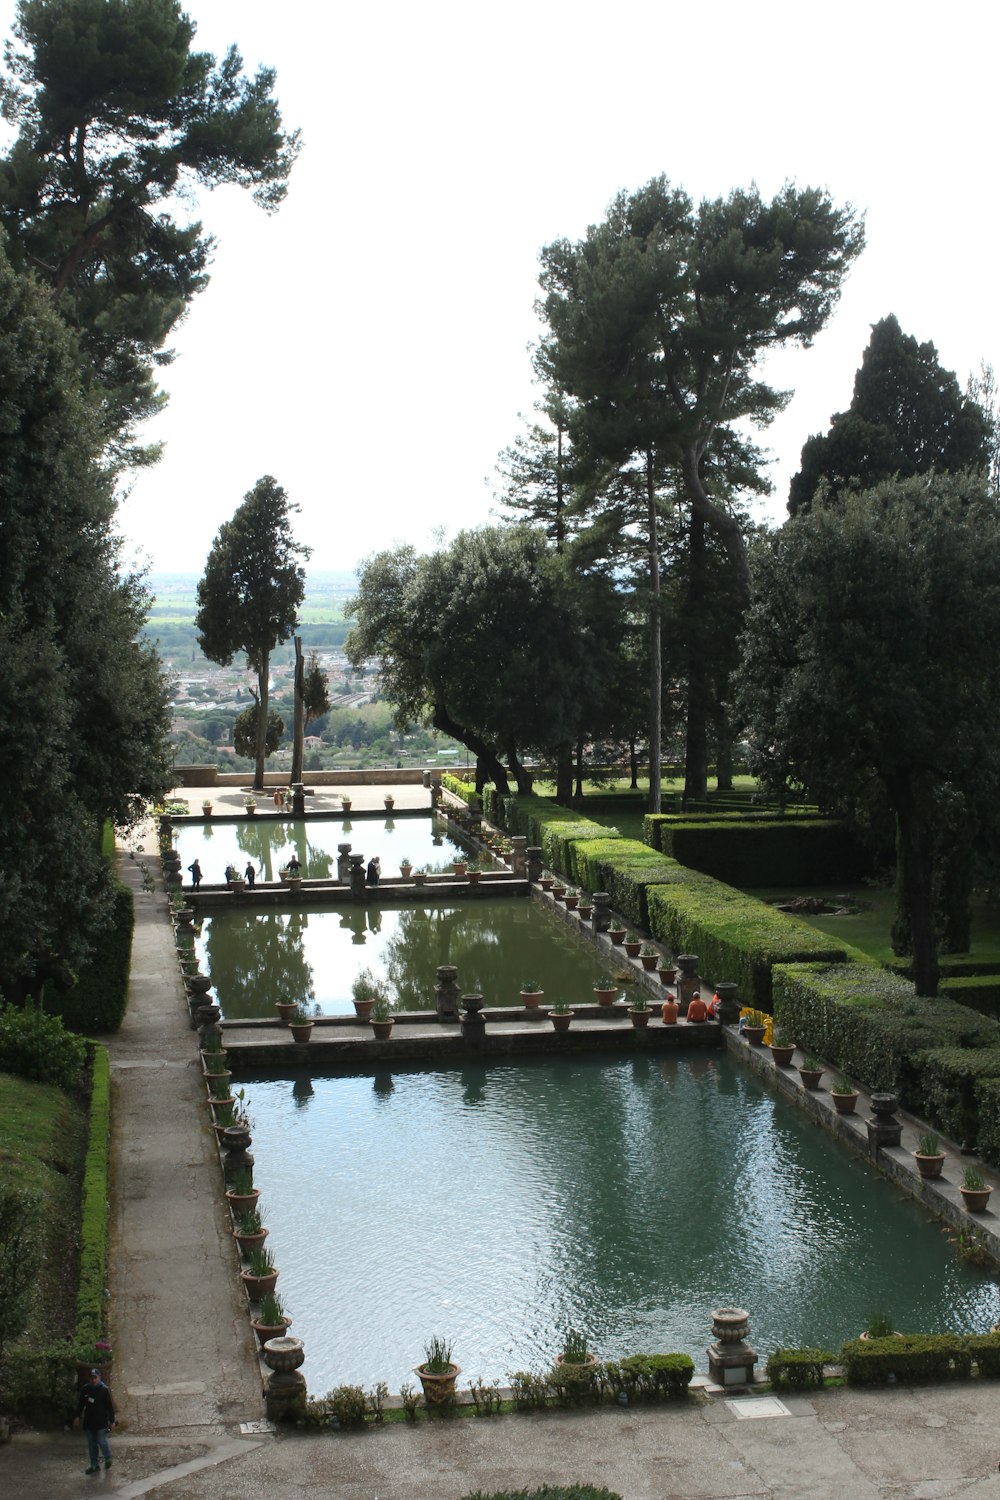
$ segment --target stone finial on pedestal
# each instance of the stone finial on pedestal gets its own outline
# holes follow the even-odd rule
[[[295,818],[305,818],[305,788],[304,784],[300,782],[292,783],[291,789],[292,795],[292,813]]]
[[[898,1103],[896,1095],[890,1092],[874,1092],[870,1097],[870,1101],[873,1117],[866,1122],[870,1150],[873,1154],[883,1147],[899,1147],[901,1140],[901,1123],[894,1117]]]
[[[483,995],[476,993],[461,996],[461,1005],[464,1013],[462,1017],[461,1028],[463,1039],[475,1043],[485,1041],[486,1027],[485,1016],[481,1013],[484,1002]]]
[[[349,853],[349,873],[350,895],[352,901],[364,901],[366,889],[365,880],[365,866],[363,853],[353,853]]]
[[[536,883],[540,879],[543,867],[543,850],[537,846],[525,847],[527,871],[527,878],[532,883]]]
[[[436,968],[435,1001],[436,1009],[439,1020],[458,1020],[459,988],[457,981],[458,968],[452,965],[441,965]]]
[[[526,836],[511,836],[512,850],[511,869],[513,876],[523,879],[527,876]]]
[[[339,884],[349,884],[350,874],[350,864],[349,857],[352,846],[350,842],[338,843],[337,878]]]
[[[725,1387],[752,1385],[758,1355],[745,1340],[749,1330],[749,1314],[742,1308],[720,1308],[712,1311],[712,1331],[716,1340],[707,1347],[710,1379],[716,1384]]]
[[[700,980],[698,974],[698,955],[683,954],[676,957],[676,965],[678,970],[677,987],[677,998],[681,1014],[685,1015],[690,1001],[700,990]]]
[[[716,984],[715,991],[719,996],[722,1003],[717,1013],[717,1019],[722,1024],[736,1024],[739,1019],[739,1012],[738,987],[735,982],[723,981]]]
[[[609,931],[611,917],[610,902],[610,895],[606,892],[594,892],[592,898],[593,907],[592,922],[594,933]]]
[[[276,1422],[292,1420],[302,1412],[306,1400],[307,1384],[298,1367],[304,1362],[304,1347],[300,1339],[288,1335],[266,1341],[262,1351],[262,1358],[272,1372],[265,1381],[265,1406],[267,1419]]]

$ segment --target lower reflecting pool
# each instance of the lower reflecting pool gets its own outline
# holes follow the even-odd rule
[[[206,914],[195,939],[201,968],[210,978],[225,1019],[273,1018],[277,999],[315,1000],[322,1015],[354,1014],[350,984],[363,967],[386,981],[391,995],[401,1009],[433,1008],[436,967],[455,964],[462,992],[482,992],[488,1004],[517,1005],[523,980],[532,978],[543,988],[548,1004],[562,994],[572,1001],[593,1003],[592,985],[613,976],[589,944],[538,903],[521,897],[498,897],[452,903],[346,905],[335,908],[296,907],[289,911],[240,907]]]
[[[986,1331],[1000,1312],[994,1278],[961,1262],[941,1230],[922,1211],[723,1054],[674,1057],[532,1059],[506,1065],[384,1070],[374,1075],[248,1081],[258,1184],[287,1311],[306,1347],[305,1376],[314,1395],[341,1383],[416,1383],[412,1374],[432,1334],[450,1339],[464,1381],[549,1366],[569,1325],[581,1330],[603,1359],[641,1352],[685,1351],[705,1370],[711,1308],[736,1304],[750,1310],[752,1343],[763,1360],[776,1345],[838,1347],[881,1308],[902,1331]]]

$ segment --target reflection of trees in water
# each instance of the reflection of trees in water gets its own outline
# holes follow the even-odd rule
[[[205,947],[209,973],[224,1016],[228,1019],[272,1016],[274,1006],[279,999],[310,1000],[314,997],[313,969],[304,956],[304,934],[308,921],[307,913],[296,911],[287,914],[273,912],[261,913],[243,918],[214,915],[209,921]]]
[[[439,965],[450,964],[458,967],[458,984],[463,993],[482,990],[489,1004],[502,1001],[503,971],[502,938],[510,913],[491,913],[484,905],[475,909],[438,907],[409,909],[399,912],[397,930],[387,941],[384,948],[386,972],[392,993],[402,1007],[426,1008],[434,1003],[435,970]]]
[[[334,858],[309,842],[307,830],[309,825],[301,820],[258,822],[254,819],[245,819],[236,825],[236,837],[239,848],[250,857],[261,874],[260,878],[269,881],[278,879],[278,870],[287,863],[293,852],[298,856],[303,877],[315,879],[331,879],[334,866]]]

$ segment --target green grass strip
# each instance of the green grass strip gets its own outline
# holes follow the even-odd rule
[[[101,1337],[104,1326],[108,1232],[110,1096],[110,1064],[106,1047],[94,1044],[92,1048],[90,1119],[82,1191],[80,1245],[80,1265],[76,1312],[76,1341],[82,1352],[91,1348]],[[80,1352],[83,1359],[97,1357],[92,1353]]]

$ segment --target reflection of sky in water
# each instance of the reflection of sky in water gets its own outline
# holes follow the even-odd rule
[[[375,855],[381,859],[383,876],[397,877],[400,863],[408,856],[415,869],[435,873],[449,872],[455,857],[464,857],[465,852],[437,818],[422,817],[333,820],[249,819],[229,823],[215,822],[180,827],[176,841],[186,881],[188,868],[197,856],[200,862],[205,883],[224,883],[226,866],[232,864],[242,872],[250,858],[261,880],[277,880],[279,869],[296,853],[302,867],[302,874],[309,878],[335,878],[339,843],[350,843],[352,853],[362,853],[366,862]]]
[[[534,902],[517,896],[453,903],[372,904],[255,912],[245,907],[205,913],[196,942],[202,968],[210,977],[225,1018],[273,1017],[278,998],[315,999],[322,1015],[353,1014],[350,984],[363,967],[387,982],[390,993],[402,1009],[433,1008],[436,967],[455,964],[462,992],[481,991],[488,1004],[517,1005],[523,979],[536,979],[550,1002],[563,994],[571,1001],[593,1003],[592,986],[609,973],[593,949],[560,920]]]
[[[585,1330],[593,1348],[606,1359],[641,1352],[687,1351],[704,1368],[713,1306],[746,1306],[761,1366],[776,1345],[835,1347],[862,1329],[872,1309],[883,1306],[902,1331],[986,1331],[1000,1311],[995,1279],[958,1261],[943,1232],[914,1205],[722,1053],[695,1057],[531,1059],[508,1065],[383,1070],[372,1076],[249,1082],[256,1171],[287,1307],[308,1354],[304,1372],[314,1393],[344,1382],[406,1381],[432,1333],[450,1337],[465,1380],[548,1366],[568,1324]]]

